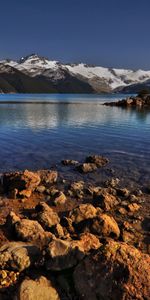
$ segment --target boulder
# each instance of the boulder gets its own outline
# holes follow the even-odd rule
[[[65,159],[67,160],[62,160],[61,163],[65,166],[75,165],[78,164],[78,161],[74,160]]]
[[[135,212],[139,210],[140,209],[140,205],[137,204],[137,203],[133,203],[128,205],[128,210],[131,212]]]
[[[67,199],[64,193],[60,191],[59,192],[55,194],[54,199],[53,201],[56,206],[62,205],[65,204]]]
[[[23,171],[25,172],[19,172],[4,174],[3,181],[4,188],[6,192],[14,198],[17,196],[30,197],[32,193],[35,189],[40,183],[41,180],[39,175],[35,172],[31,172],[27,170]]]
[[[49,232],[45,232],[41,225],[36,221],[35,220],[21,219],[21,220],[15,223],[15,231],[17,236],[20,240],[30,242],[34,242],[38,243],[42,245],[49,242],[51,240],[52,236],[53,235]]]
[[[98,168],[101,167],[105,166],[109,161],[108,159],[102,156],[98,155],[93,155],[86,157],[85,163],[86,162],[87,163],[91,163],[95,164]]]
[[[99,194],[93,196],[93,201],[95,205],[99,206],[106,211],[108,211],[112,209],[119,204],[119,203],[117,199],[114,195],[110,194],[107,192],[102,190]]]
[[[59,300],[60,298],[56,290],[52,285],[51,281],[49,280],[47,280],[47,278],[43,276],[40,276],[37,280],[27,279],[23,280],[23,281],[20,286],[17,294],[14,299],[15,300],[38,300],[36,299],[43,300]]]
[[[92,172],[96,170],[97,170],[97,165],[94,163],[82,163],[84,164],[79,164],[81,165],[77,166],[77,170],[82,173],[87,173]]]
[[[46,268],[47,270],[60,271],[66,269],[71,268],[77,264],[84,256],[85,255],[84,250],[77,241],[71,241],[58,239],[54,239],[49,245],[46,250],[47,250],[46,261]]]
[[[121,243],[110,240],[106,245],[100,248],[95,255],[91,255],[87,257],[81,262],[77,266],[74,273],[74,282],[76,291],[78,295],[79,299],[86,300],[95,300],[99,299],[112,300],[125,300],[123,299],[132,300],[146,300],[150,299],[150,256],[141,252],[135,248],[126,244],[127,243]]]
[[[70,216],[71,219],[73,223],[77,224],[81,222],[82,221],[96,217],[97,213],[97,209],[91,204],[82,204],[80,205],[76,208],[71,211],[69,216]]]
[[[106,214],[99,214],[99,216],[93,220],[90,230],[95,234],[102,235],[103,237],[107,237],[112,236],[110,237],[118,238],[120,235],[120,231],[119,227],[117,223],[113,217]]]
[[[99,248],[100,248],[101,244],[102,245],[99,240],[96,236],[92,234],[87,232],[88,233],[84,233],[80,234],[80,244],[82,248],[83,248],[86,253],[90,251],[91,250],[95,250]]]
[[[41,170],[37,172],[39,175],[40,176],[42,185],[48,184],[52,184],[56,182],[58,178],[58,173],[57,171],[49,170]]]
[[[7,244],[3,245],[0,249],[0,268],[2,269],[6,269],[10,270],[19,271],[19,272],[24,270],[32,265],[36,262],[40,255],[40,251],[38,247],[34,245],[21,242],[8,242]]]
[[[101,245],[98,238],[92,234],[88,233],[86,233],[80,235],[80,240],[68,240],[54,239],[49,245],[47,249],[46,263],[46,267],[48,270],[59,271],[61,270],[70,268],[74,266],[86,255],[87,255],[90,250],[94,250],[98,249]]]
[[[36,207],[37,214],[37,218],[40,223],[41,223],[44,228],[51,228],[52,226],[57,225],[60,221],[60,219],[57,213],[50,207],[44,202],[40,202]]]

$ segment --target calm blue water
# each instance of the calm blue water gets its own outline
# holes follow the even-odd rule
[[[127,177],[141,183],[148,182],[150,169],[150,111],[125,109],[114,107],[106,107],[100,104],[106,101],[113,101],[124,98],[126,96],[118,94],[119,95],[0,95],[0,172],[29,168],[28,169],[50,168],[50,166],[61,161],[62,158],[83,159],[87,154],[94,153],[104,154],[112,160],[110,166],[116,170],[116,175]]]

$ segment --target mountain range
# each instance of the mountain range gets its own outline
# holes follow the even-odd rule
[[[143,89],[150,89],[150,71],[125,69],[108,68],[80,63],[76,64],[64,64],[57,61],[52,61],[44,57],[42,57],[36,54],[32,54],[22,58],[18,61],[10,60],[8,59],[0,61],[0,93],[113,93],[117,92],[132,93],[136,93]]]

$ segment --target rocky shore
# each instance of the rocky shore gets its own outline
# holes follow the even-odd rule
[[[73,172],[79,173],[83,180],[76,181],[60,176],[57,170],[42,170],[35,172],[26,170],[21,172],[6,173],[1,176],[0,191],[0,300],[31,300],[35,299],[44,300],[96,300],[100,299],[107,300],[150,300],[150,238],[149,234],[150,228],[150,186],[146,190],[140,189],[130,190],[125,186],[121,186],[120,178],[111,177],[101,185],[95,185],[86,179],[87,173],[100,171],[109,163],[108,158],[96,155],[86,157],[84,162],[80,163],[74,160],[63,160],[62,165],[66,173],[68,168],[72,168]]]
[[[150,107],[150,94],[146,95],[139,95],[131,97],[125,98],[127,99],[120,100],[116,102],[108,102],[104,103],[104,105],[111,106],[128,107]]]

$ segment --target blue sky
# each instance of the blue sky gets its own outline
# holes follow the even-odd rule
[[[81,61],[92,64],[97,64],[102,66],[131,68],[138,69],[136,68],[150,69],[150,0],[144,0],[72,0],[2,0],[0,14],[0,59],[8,57],[15,59],[31,53],[37,53],[46,57],[66,62],[77,62]]]

